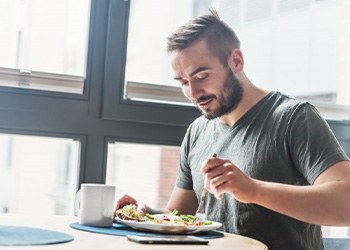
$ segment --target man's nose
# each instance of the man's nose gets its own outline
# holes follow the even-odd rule
[[[202,91],[199,85],[194,83],[189,83],[189,92],[190,98],[196,100],[202,95]]]

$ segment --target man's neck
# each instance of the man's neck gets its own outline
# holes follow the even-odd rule
[[[259,88],[254,85],[248,80],[246,80],[248,81],[242,84],[243,88],[243,94],[242,99],[238,105],[230,112],[220,117],[219,118],[220,122],[230,127],[231,127],[247,112],[256,104],[269,93],[267,91]]]

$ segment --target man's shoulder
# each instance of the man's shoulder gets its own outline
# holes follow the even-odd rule
[[[276,108],[276,112],[277,111],[292,113],[296,112],[296,111],[306,107],[307,108],[315,108],[310,103],[304,100],[302,100],[296,97],[289,95],[276,91],[272,93],[271,97],[271,101]]]
[[[273,91],[271,94],[272,97],[274,97],[274,100],[289,104],[290,105],[298,105],[307,103],[307,102],[298,98],[294,96],[290,95],[277,91]]]

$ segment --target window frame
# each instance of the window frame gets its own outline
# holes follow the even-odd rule
[[[112,7],[120,7],[119,14],[127,10],[125,8],[129,3],[122,0],[91,0],[89,31],[86,71],[86,76],[83,94],[77,94],[40,90],[0,86],[0,132],[14,134],[33,135],[55,137],[60,136],[68,138],[79,138],[81,145],[79,173],[78,189],[81,183],[104,183],[106,178],[106,161],[108,141],[147,143],[160,145],[179,146],[186,131],[186,125],[190,123],[191,117],[184,122],[182,108],[178,108],[176,117],[172,117],[173,122],[156,122],[152,123],[144,122],[141,117],[135,116],[140,119],[130,119],[123,117],[116,119],[107,119],[103,114],[103,107],[109,106],[113,109],[119,103],[118,94],[114,93],[109,99],[110,103],[103,99],[107,93],[105,87],[110,83],[115,90],[120,87],[118,79],[113,73],[116,65],[105,65],[111,62],[107,44],[116,42],[111,37],[120,39],[117,34],[108,33],[114,31],[109,28],[111,18],[117,22],[117,27],[121,28],[118,18],[126,18],[127,12],[120,17],[110,17]],[[149,112],[144,116],[158,116],[159,105],[148,104],[146,109],[137,112],[137,116],[145,111]],[[113,49],[114,53],[120,54],[125,53],[126,43]],[[143,105],[137,103],[130,106],[129,112],[133,112]],[[118,60],[119,73],[123,68],[123,60]],[[169,111],[161,105],[164,113]],[[107,78],[108,84],[103,83]]]
[[[91,69],[90,56],[92,38],[93,26],[96,21],[94,17],[96,9],[94,5],[95,0],[90,0],[90,8],[89,27],[87,37],[88,36],[86,58],[86,76],[78,76],[70,75],[31,70],[32,69],[8,68],[0,67],[0,82],[3,76],[11,79],[9,86],[0,85],[0,93],[12,93],[24,95],[44,96],[82,100],[88,100],[89,96],[89,87],[90,83],[88,75]],[[58,86],[68,84],[72,85],[83,84],[83,89],[82,93],[60,91],[31,88],[31,83],[36,84],[35,80],[43,81],[47,80],[52,82],[47,86]],[[18,88],[14,85],[20,86]]]
[[[1,77],[6,77],[10,78],[11,86],[0,86],[0,92],[5,93],[14,93],[27,95],[31,95],[55,97],[61,97],[73,99],[79,99],[88,100],[89,90],[87,76],[84,80],[83,77],[49,73],[35,71],[31,71],[27,73],[19,69],[12,69],[0,68],[0,82],[3,78]],[[66,84],[73,85],[83,84],[83,92],[79,93],[41,89],[31,88],[37,84],[32,82],[36,80],[37,78],[40,82],[51,81],[47,86],[62,86]]]
[[[105,119],[114,120],[136,122],[177,126],[186,127],[200,114],[193,106],[185,105],[167,104],[154,102],[138,101],[124,99],[125,75],[125,68],[127,48],[128,25],[130,6],[130,0],[110,0],[108,18],[106,54],[104,80],[103,107],[102,117]]]

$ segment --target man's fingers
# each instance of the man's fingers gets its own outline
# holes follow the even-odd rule
[[[137,204],[137,200],[132,197],[128,195],[125,195],[122,197],[118,200],[117,200],[116,204],[115,209],[116,210],[125,206],[125,205],[132,204]]]
[[[145,204],[139,201],[135,204],[137,205],[137,210],[143,213],[144,215],[147,211],[147,209],[145,205]]]
[[[211,157],[210,157],[203,162],[201,168],[201,172],[203,175],[211,171],[222,164],[222,163],[228,161],[225,159],[221,159],[213,156]]]

